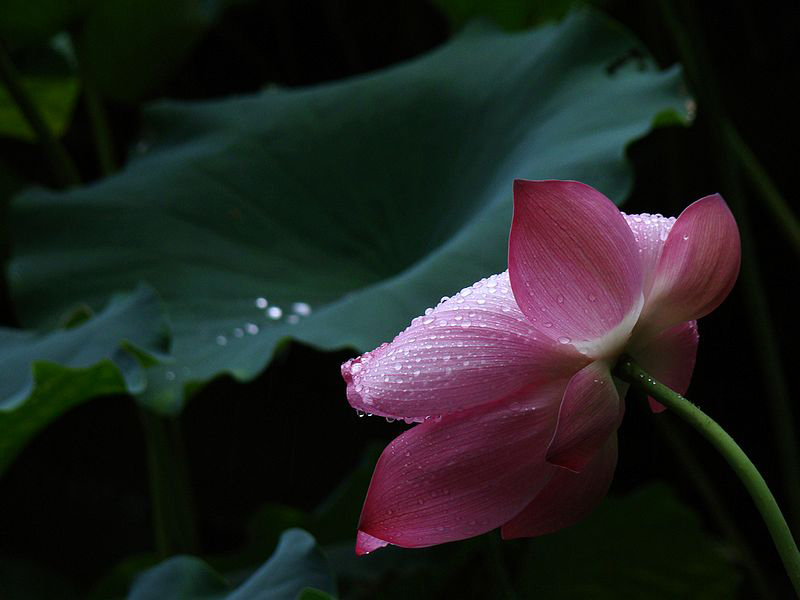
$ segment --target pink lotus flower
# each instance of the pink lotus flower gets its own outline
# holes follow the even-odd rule
[[[356,552],[362,554],[391,543],[402,547],[422,547],[474,536],[501,526],[504,539],[550,533],[585,518],[608,491],[617,460],[616,431],[623,416],[625,385],[616,386],[609,370],[625,351],[658,379],[684,394],[694,366],[698,339],[696,320],[714,310],[732,289],[740,264],[740,241],[734,218],[719,194],[693,202],[677,219],[653,215],[626,215],[596,189],[573,181],[519,181],[514,182],[514,214],[510,237],[508,271],[477,282],[418,317],[391,342],[342,365],[349,403],[359,411],[421,423],[400,435],[384,450],[377,464],[360,518]],[[653,410],[663,409],[651,399]]]

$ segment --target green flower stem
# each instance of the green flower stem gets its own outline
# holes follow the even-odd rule
[[[703,467],[675,423],[665,419],[663,415],[657,415],[648,410],[652,416],[657,431],[669,447],[670,454],[679,461],[685,473],[694,484],[710,515],[718,528],[736,550],[741,563],[749,572],[754,592],[764,600],[775,598],[768,578],[748,545],[735,520],[726,507],[724,502],[712,484]]]
[[[755,359],[763,375],[763,384],[769,399],[766,404],[776,445],[780,453],[783,483],[789,504],[789,516],[795,533],[800,534],[800,450],[795,430],[795,413],[783,365],[783,360],[777,341],[779,337],[772,318],[758,259],[756,244],[750,223],[748,207],[735,164],[731,159],[729,147],[722,143],[721,136],[715,134],[721,159],[718,163],[721,176],[726,183],[725,193],[736,216],[740,228],[742,257],[740,286],[747,311],[752,336],[756,346]]]
[[[787,523],[774,497],[760,473],[736,442],[713,420],[688,400],[654,379],[628,356],[623,356],[615,368],[616,375],[647,393],[684,420],[695,429],[719,451],[743,483],[765,522],[794,588],[796,594],[800,599],[800,552],[792,536]]]
[[[180,553],[196,553],[196,536],[189,481],[179,424],[176,420],[163,417],[143,408],[139,411],[146,443],[152,507],[157,552],[161,558]]]
[[[37,137],[50,163],[58,184],[66,187],[79,184],[80,180],[77,169],[66,150],[51,131],[38,108],[23,84],[19,73],[11,60],[5,44],[0,39],[0,79],[7,89],[10,96]]]
[[[749,223],[746,196],[739,179],[740,165],[744,165],[756,187],[769,196],[766,203],[779,221],[792,214],[783,230],[787,232],[796,230],[795,219],[789,208],[774,209],[785,204],[763,168],[758,164],[725,115],[725,105],[714,83],[714,72],[703,43],[703,36],[696,26],[695,3],[661,0],[659,4],[666,24],[672,36],[693,89],[710,120],[710,133],[722,160],[716,161],[724,187],[723,192],[730,203],[738,222],[742,240],[742,263],[740,280],[753,337],[758,350],[754,354],[762,372],[769,399],[768,406],[771,424],[779,454],[783,483],[789,503],[789,513],[794,531],[800,535],[800,450],[795,430],[794,408],[788,391],[787,379],[785,375],[759,267],[755,240]]]

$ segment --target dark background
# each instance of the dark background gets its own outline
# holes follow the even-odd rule
[[[630,1],[600,2],[598,6],[635,33],[663,67],[686,59],[688,77],[698,102],[697,118],[691,127],[660,129],[630,147],[628,155],[635,168],[635,187],[624,211],[678,213],[689,201],[720,191],[738,211],[745,205],[754,236],[743,243],[757,255],[760,278],[744,273],[766,297],[791,398],[796,398],[797,257],[762,204],[759,194],[730,159],[715,133],[719,116],[729,118],[786,197],[793,199],[798,158],[797,127],[800,9],[790,3],[669,3],[690,45],[681,52],[661,4]],[[350,355],[321,353],[294,343],[256,380],[246,385],[220,378],[198,393],[180,418],[186,445],[202,554],[216,555],[235,550],[244,544],[246,523],[258,507],[269,501],[311,510],[356,466],[370,440],[390,440],[402,427],[375,419],[357,419],[346,402],[338,365]],[[115,563],[134,554],[153,550],[143,437],[133,400],[124,396],[91,400],[47,428],[25,450],[0,481],[0,556],[46,567],[78,590],[89,590]],[[201,39],[177,72],[139,103],[108,103],[117,156],[120,163],[138,135],[140,109],[145,100],[163,97],[199,99],[256,91],[268,83],[297,86],[368,72],[419,54],[447,40],[454,28],[438,7],[426,2],[249,2],[231,6]],[[752,321],[753,306],[741,279],[727,302],[700,323],[701,345],[690,394],[740,442],[774,488],[780,503],[786,504],[768,412],[770,390],[758,359],[763,350]],[[702,515],[707,528],[720,532],[716,514],[708,509],[682,462],[673,453],[638,396],[631,394],[620,436],[620,460],[612,492],[625,492],[653,479],[666,479]],[[674,423],[700,458],[703,468],[781,593],[784,575],[759,517],[739,484],[723,463],[697,436]],[[24,182],[52,183],[37,146],[0,138],[0,155]],[[78,105],[64,141],[86,180],[99,177],[83,104]],[[3,284],[0,323],[17,325]],[[540,7],[532,1],[526,24],[541,21]],[[749,597],[750,583],[746,581],[741,597]]]

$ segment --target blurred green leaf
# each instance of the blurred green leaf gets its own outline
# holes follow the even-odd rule
[[[301,529],[290,529],[282,535],[279,544],[271,558],[236,589],[232,589],[229,583],[202,560],[187,556],[174,557],[147,571],[135,579],[128,600],[161,600],[167,598],[218,600],[294,600],[309,587],[330,594],[335,594],[335,583],[324,556],[311,535]]]
[[[75,39],[78,53],[84,67],[91,75],[101,93],[118,100],[132,102],[139,101],[155,88],[168,80],[211,24],[220,9],[220,2],[211,0],[103,0],[94,2]]]
[[[83,600],[114,600],[126,598],[130,589],[133,579],[145,570],[153,567],[159,563],[159,556],[155,553],[132,555],[118,563],[97,582]]]
[[[232,0],[5,0],[0,16],[0,38],[14,49],[42,46],[58,33],[69,30],[73,34],[84,68],[103,94],[121,101],[136,102],[165,82],[181,64],[216,18],[230,4]],[[33,82],[29,86],[44,84]]]
[[[313,514],[310,520],[309,528],[321,544],[328,544],[345,540],[352,543],[357,527],[363,501],[367,492],[375,466],[383,448],[376,444],[367,448],[362,459],[356,469],[346,477],[327,499]]]
[[[8,465],[19,450],[35,433],[68,409],[94,396],[121,393],[140,393],[148,382],[135,353],[144,353],[153,358],[164,358],[168,345],[168,334],[159,299],[152,289],[142,286],[131,294],[114,296],[105,310],[74,328],[43,333],[25,330],[0,328],[0,370],[3,374],[0,384],[0,472]]]
[[[723,600],[736,597],[740,576],[705,531],[697,516],[676,498],[666,485],[651,485],[626,497],[606,499],[592,516],[580,524],[557,533],[533,540],[521,565],[517,591],[521,597],[537,597],[558,600],[591,598],[602,599],[660,599],[691,598],[701,600]]]
[[[190,600],[196,599],[213,600],[224,598],[230,590],[230,586],[221,575],[217,573],[201,559],[189,556],[175,556],[145,572],[136,579],[128,596],[129,600],[157,600],[165,598],[172,598]]]
[[[48,126],[57,137],[63,134],[69,122],[79,91],[78,81],[75,77],[67,75],[27,75],[22,78],[22,84],[27,90]],[[36,136],[4,87],[0,85],[0,136],[14,137],[30,141],[36,140]]]
[[[77,301],[96,306],[110,293],[144,279],[163,296],[173,325],[175,366],[155,368],[142,402],[158,410],[175,413],[183,406],[184,390],[226,372],[241,380],[253,378],[269,362],[277,343],[290,336],[318,347],[368,349],[389,338],[440,297],[506,267],[512,181],[516,177],[577,179],[595,186],[619,203],[632,183],[624,155],[626,145],[649,131],[654,117],[666,110],[683,111],[679,70],[660,72],[647,60],[636,68],[610,70],[636,43],[607,20],[588,12],[573,15],[560,24],[514,36],[483,27],[473,28],[425,56],[383,72],[307,89],[266,91],[260,94],[205,103],[160,103],[147,112],[149,137],[138,146],[144,151],[119,174],[94,185],[61,193],[33,190],[19,196],[12,209],[16,254],[9,271],[12,292],[20,317],[28,324],[54,323]]]
[[[13,48],[27,47],[44,44],[53,36],[74,24],[86,11],[89,6],[97,0],[3,0],[2,10],[0,10],[0,38]]]

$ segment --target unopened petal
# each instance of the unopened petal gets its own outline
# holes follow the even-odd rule
[[[518,181],[514,182],[514,214],[509,243],[509,273],[515,297],[522,311],[541,332],[555,340],[592,346],[592,340],[602,339],[611,332],[624,342],[638,315],[642,296],[642,278],[640,261],[631,230],[616,206],[601,193],[587,185],[570,181]],[[625,331],[617,331],[622,322],[626,322]]]
[[[547,461],[576,472],[581,472],[592,459],[599,449],[603,447],[619,425],[622,413],[622,404],[607,364],[599,360],[587,366],[572,377],[565,391],[559,413],[557,427],[547,452]]]
[[[695,363],[699,338],[696,321],[689,321],[675,326],[662,332],[650,340],[647,345],[639,349],[632,349],[631,354],[635,361],[656,379],[680,394],[685,394],[690,382]],[[650,398],[650,404],[654,412],[660,412],[664,410],[663,405]]]
[[[698,200],[683,211],[670,230],[659,258],[649,295],[637,328],[651,335],[678,324],[697,319],[713,311],[726,297],[735,283],[740,264],[740,240],[737,225],[727,205],[718,193]]]
[[[580,473],[575,473],[565,469],[559,469],[542,490],[522,512],[502,527],[502,538],[507,539],[538,536],[554,532],[576,523],[588,516],[606,495],[612,481],[617,461],[617,437],[614,433]]]
[[[404,547],[421,547],[472,537],[498,527],[518,514],[544,486],[557,469],[544,461],[544,454],[555,423],[558,403],[566,381],[514,396],[489,407],[480,407],[416,426],[399,436],[386,448],[378,461],[361,515],[359,530],[375,539]]]
[[[493,402],[523,388],[560,378],[580,369],[588,360],[571,347],[556,342],[536,331],[518,308],[511,290],[507,272],[473,284],[416,319],[390,343],[342,365],[342,373],[347,385],[347,397],[353,407],[366,413],[418,421]]]

